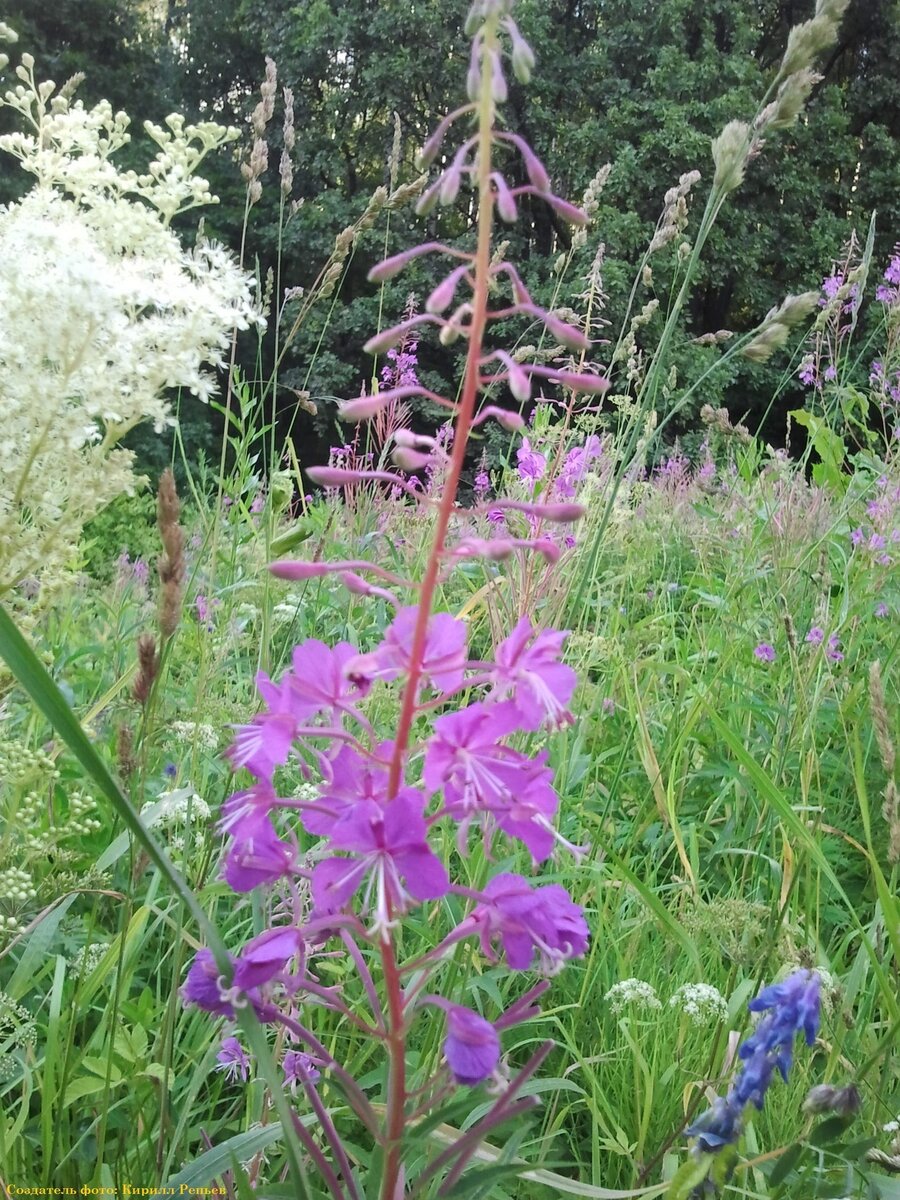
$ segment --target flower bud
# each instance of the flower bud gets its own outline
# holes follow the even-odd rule
[[[530,46],[522,36],[517,26],[513,20],[508,18],[504,23],[511,40],[512,46],[511,56],[513,71],[517,80],[521,83],[529,84],[535,64],[535,56]]]
[[[444,248],[442,244],[437,242],[424,243],[385,259],[370,270],[367,277],[370,282],[382,282],[391,279],[403,270],[416,257]]]
[[[460,281],[464,276],[469,267],[468,263],[453,270],[432,292],[426,301],[425,308],[427,312],[436,314],[445,311],[453,301],[456,290]]]
[[[408,473],[419,471],[425,468],[431,460],[431,456],[404,446],[395,446],[391,456],[394,463],[402,470]]]
[[[518,214],[514,198],[503,176],[499,172],[495,172],[490,176],[495,186],[495,201],[498,214],[504,222],[511,223],[516,222]]]
[[[558,214],[570,223],[579,226],[585,226],[590,223],[587,215],[578,207],[554,195],[548,195],[544,198]]]
[[[833,1113],[842,1118],[852,1117],[860,1110],[861,1099],[858,1089],[852,1085],[840,1088],[822,1083],[811,1088],[803,1102],[803,1111],[809,1114]]]

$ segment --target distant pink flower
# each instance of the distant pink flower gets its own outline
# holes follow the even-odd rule
[[[776,651],[772,645],[765,643],[760,643],[754,650],[754,655],[760,662],[770,663],[774,662],[776,657]]]
[[[823,280],[822,290],[826,299],[830,300],[834,298],[840,290],[844,284],[844,277],[842,273],[838,272]]]
[[[223,1039],[220,1049],[216,1056],[218,1065],[215,1069],[224,1073],[226,1078],[231,1082],[235,1082],[239,1079],[243,1082],[247,1081],[249,1072],[250,1060],[237,1038],[231,1036]]]
[[[531,486],[544,475],[546,468],[546,456],[532,449],[529,439],[523,438],[522,445],[517,451],[517,468],[520,479]]]
[[[826,651],[826,655],[828,659],[835,662],[839,662],[844,660],[844,655],[841,651],[840,646],[840,641],[837,635],[833,634],[829,639]]]
[[[812,645],[817,646],[821,645],[825,637],[824,630],[816,626],[812,626],[806,636],[806,642]]]
[[[888,606],[883,602],[881,602],[875,606],[874,615],[879,618],[882,618],[887,616],[889,612]]]
[[[305,1083],[314,1084],[320,1077],[320,1073],[311,1057],[303,1051],[288,1050],[284,1055],[282,1062],[282,1067],[284,1074],[284,1084],[290,1088],[292,1095],[296,1090],[296,1085]]]
[[[806,355],[801,363],[798,372],[799,380],[807,387],[816,385],[817,381],[817,375],[815,361],[813,355]]]

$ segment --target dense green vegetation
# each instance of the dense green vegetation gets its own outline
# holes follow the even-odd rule
[[[4,131],[24,122],[33,139],[0,141],[26,168],[5,180],[0,220],[0,395],[5,421],[0,447],[0,1188],[174,1194],[212,1188],[234,1200],[433,1200],[738,1196],[771,1200],[897,1200],[900,1165],[900,673],[900,154],[900,4],[857,5],[788,69],[782,56],[813,3],[519,0],[514,13],[540,58],[532,82],[497,91],[487,50],[474,83],[479,149],[517,186],[541,175],[496,135],[497,114],[538,149],[560,195],[583,196],[584,222],[543,185],[518,196],[518,221],[501,223],[503,178],[476,172],[443,206],[415,215],[426,181],[413,157],[439,118],[458,103],[466,62],[461,13],[443,0],[218,0],[92,0],[39,8],[18,2],[0,32],[24,86],[0,105]],[[476,327],[422,324],[391,340],[382,331],[421,311],[447,267],[424,255],[390,279],[369,268],[426,237],[469,252],[470,314],[499,308],[496,263],[515,260],[532,295],[487,328],[494,359],[459,352]],[[112,113],[41,93],[41,77],[83,71],[82,97],[161,122],[170,110],[242,124],[247,137],[172,122],[109,152],[124,127]],[[489,889],[512,873],[530,900],[513,921]],[[460,775],[440,767],[461,715],[483,731],[455,748]],[[197,227],[198,168],[221,198]],[[535,642],[510,666],[509,639],[527,617]],[[338,402],[352,396],[377,409],[354,429]],[[361,862],[371,871],[353,901],[334,899]],[[731,1096],[754,1071],[763,1073],[729,1127]],[[540,1009],[506,1020],[544,972]],[[422,605],[421,642],[399,632],[411,601]],[[467,425],[478,391],[498,419]],[[772,79],[797,85],[788,117]],[[152,480],[135,482],[123,438]],[[410,383],[390,404],[372,394]]]

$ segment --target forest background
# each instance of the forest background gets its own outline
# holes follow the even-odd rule
[[[241,251],[247,190],[234,155],[247,156],[252,139],[248,123],[269,55],[277,64],[279,84],[293,89],[297,142],[287,224],[278,179],[281,130],[270,126],[269,185],[254,208],[244,258],[262,279],[280,264],[279,290],[310,287],[342,229],[358,220],[378,185],[416,180],[415,154],[439,116],[455,105],[463,53],[462,7],[437,0],[124,0],[8,0],[3,16],[57,83],[83,71],[79,95],[89,105],[104,97],[133,117],[134,142],[121,158],[142,161],[142,120],[161,122],[171,111],[237,125],[247,132],[242,146],[205,166],[220,205],[205,212],[205,233]],[[507,112],[511,126],[535,147],[563,194],[577,198],[603,164],[612,164],[590,235],[574,264],[575,278],[586,273],[602,241],[606,317],[613,330],[621,327],[635,266],[653,234],[665,193],[686,170],[710,170],[709,141],[730,119],[753,112],[771,77],[790,27],[812,14],[814,0],[521,0],[518,20],[542,60],[525,105],[521,88],[514,84]],[[854,232],[863,241],[875,212],[875,261],[885,261],[900,232],[900,0],[853,0],[805,115],[752,165],[734,204],[725,208],[706,248],[673,361],[684,388],[708,367],[708,351],[692,339],[718,330],[747,331],[788,293],[818,288]],[[371,368],[358,349],[373,328],[399,320],[412,290],[421,305],[437,280],[427,257],[380,293],[365,280],[374,261],[429,234],[410,203],[355,244],[331,298],[312,312],[280,364],[277,409],[282,434],[289,427],[303,465],[322,461],[336,441],[335,401],[358,394]],[[760,366],[738,356],[707,380],[672,429],[690,446],[692,418],[701,404],[723,405],[776,446],[785,444],[788,410],[803,406],[803,386],[786,351],[775,362],[788,373],[773,402],[772,363]],[[570,245],[571,229],[545,205],[522,198],[526,218],[509,229],[512,251],[537,302],[552,303],[555,259]],[[221,416],[191,400],[179,410],[187,455],[214,455],[221,440]],[[436,342],[420,349],[419,378],[440,392],[452,393],[452,352]],[[138,430],[135,447],[152,475],[172,456],[166,441]],[[443,238],[464,237],[472,222],[471,198],[463,193],[451,215],[441,214]],[[677,241],[654,258],[654,288],[664,297],[676,267]],[[269,378],[272,366],[250,342],[238,361],[248,381]],[[28,183],[20,171],[0,178],[0,201]],[[651,322],[644,336],[654,346],[661,331]],[[298,391],[313,402],[297,408]]]

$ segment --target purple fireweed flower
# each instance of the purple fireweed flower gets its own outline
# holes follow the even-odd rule
[[[588,943],[588,930],[581,908],[575,904],[562,886],[556,884],[535,888],[523,877],[513,874],[501,874],[492,879],[484,889],[483,897],[470,917],[479,927],[482,950],[489,959],[497,961],[491,947],[492,940],[500,939],[508,965],[515,970],[529,970],[536,952],[543,974],[555,974],[567,960],[584,954]]]
[[[505,811],[492,814],[499,828],[509,836],[521,841],[528,849],[534,862],[540,862],[549,857],[557,840],[574,853],[580,853],[578,848],[567,843],[555,831],[552,822],[558,807],[558,797],[552,786],[553,771],[545,765],[548,757],[546,749],[533,758],[520,763],[516,791]]]
[[[212,953],[208,948],[203,948],[196,953],[180,991],[184,1005],[193,1005],[213,1014],[230,1017],[235,1016],[232,1004],[219,985],[220,972]],[[238,961],[234,956],[228,955],[233,968]]]
[[[810,627],[810,629],[805,639],[807,643],[816,646],[821,645],[825,638],[824,630],[816,626]]]
[[[814,355],[807,355],[801,362],[798,371],[798,376],[801,382],[808,387],[817,385],[817,374]]]
[[[546,767],[546,750],[533,758],[497,743],[496,738],[522,727],[521,715],[513,703],[489,705],[478,702],[459,712],[445,715],[435,722],[435,735],[427,744],[424,771],[426,787],[443,791],[446,811],[460,823],[458,842],[461,854],[465,852],[466,837],[470,821],[482,815],[487,838],[493,825],[524,843],[535,861],[542,861],[550,854],[557,836],[550,822],[558,807],[558,798],[551,785],[552,771]]]
[[[438,899],[448,892],[450,884],[446,869],[427,844],[427,826],[423,813],[425,802],[423,795],[415,788],[406,788],[384,806],[371,801],[361,801],[332,827],[328,850],[347,851],[354,858],[330,857],[319,863],[313,870],[311,882],[313,899],[317,910],[324,914],[340,911],[367,878],[367,906],[374,912],[376,928],[385,931],[393,925],[393,915],[406,909],[412,901]]]
[[[844,277],[842,273],[838,272],[823,279],[822,290],[826,301],[834,299],[838,292],[844,284]]]
[[[853,547],[857,547],[861,545],[865,539],[865,535],[862,528],[856,528],[851,532],[850,539]]]
[[[482,501],[490,489],[490,479],[486,471],[482,468],[476,475],[474,479],[474,490],[477,500]]]
[[[521,728],[518,710],[510,703],[491,705],[477,702],[463,709],[440,717],[434,722],[435,734],[427,744],[423,776],[426,786],[435,792],[443,787],[448,809],[460,808],[465,811],[498,809],[506,806],[510,796],[510,783],[515,779],[517,759],[528,764],[530,760],[497,743],[497,739]]]
[[[532,449],[528,438],[524,438],[521,446],[517,451],[517,469],[520,479],[532,488],[535,482],[544,476],[546,468],[546,456]]]
[[[296,1094],[297,1084],[309,1083],[314,1085],[320,1077],[320,1073],[313,1060],[309,1055],[302,1051],[286,1051],[282,1063],[285,1085],[290,1087],[292,1094]]]
[[[889,264],[884,273],[883,278],[888,283],[896,286],[900,286],[900,253],[894,253],[891,258]]]
[[[247,1081],[249,1072],[250,1060],[237,1038],[230,1035],[222,1040],[221,1047],[216,1056],[218,1065],[215,1070],[222,1071],[230,1082],[235,1082],[239,1079],[243,1082]]]
[[[761,643],[755,647],[753,652],[755,657],[761,662],[770,663],[774,662],[776,657],[776,652],[773,646],[767,643]]]
[[[233,793],[222,806],[222,813],[218,826],[220,832],[227,833],[238,839],[247,839],[256,831],[267,824],[270,812],[281,805],[281,801],[268,781],[262,779],[251,788]]]
[[[447,1005],[447,1034],[444,1044],[444,1054],[453,1077],[457,1083],[467,1086],[475,1086],[490,1077],[496,1069],[500,1059],[500,1041],[498,1033],[491,1023],[470,1009],[457,1005]]]
[[[356,647],[343,642],[331,647],[315,639],[309,639],[293,649],[292,669],[285,672],[277,685],[262,671],[256,677],[257,688],[267,705],[267,710],[257,715],[248,725],[236,727],[235,741],[226,753],[233,767],[245,766],[257,777],[270,779],[275,767],[286,762],[298,726],[311,717],[324,713],[331,716],[337,711],[345,710],[366,693],[364,681],[348,679],[346,665],[357,657]]]
[[[345,671],[353,681],[365,686],[376,680],[391,680],[409,672],[414,634],[418,613],[416,605],[399,609],[393,621],[386,629],[382,643],[372,653],[354,656],[345,666]],[[428,624],[425,647],[422,657],[422,672],[438,692],[452,691],[462,683],[467,660],[466,651],[467,630],[464,622],[453,618],[449,613],[440,612],[433,614]]]
[[[840,646],[840,641],[837,635],[833,634],[829,639],[826,651],[826,657],[833,662],[839,662],[844,660],[844,655],[841,651]]]
[[[236,960],[233,981],[234,986],[243,991],[249,991],[282,976],[288,962],[300,954],[303,946],[303,936],[300,930],[293,926],[280,926],[266,930],[246,944]]]
[[[602,454],[602,443],[596,435],[590,435],[583,446],[573,448],[567,454],[555,486],[556,493],[560,498],[571,499],[576,495],[576,486],[583,481],[593,461]]]
[[[687,1135],[697,1139],[696,1150],[701,1153],[715,1153],[725,1145],[736,1142],[742,1130],[744,1111],[751,1102],[760,1110],[776,1068],[785,1080],[792,1063],[794,1039],[803,1032],[808,1046],[813,1044],[819,1027],[819,977],[815,972],[800,970],[781,983],[766,988],[748,1006],[751,1012],[768,1013],[738,1050],[743,1066],[726,1097],[717,1099],[709,1110],[696,1119],[686,1131]]]
[[[572,721],[566,705],[574,690],[577,678],[573,669],[558,661],[568,631],[536,630],[527,616],[522,616],[510,635],[496,648],[493,676],[496,697],[510,696],[521,714],[523,729],[537,730],[546,720],[550,725],[559,727]]]
[[[297,873],[297,843],[289,844],[280,840],[270,820],[266,818],[253,829],[248,836],[235,840],[230,849],[222,871],[222,876],[234,892],[243,893],[251,891],[256,887],[275,882],[279,878]]]
[[[377,747],[375,755],[365,756],[344,744],[333,757],[319,755],[319,762],[324,781],[319,788],[320,798],[312,804],[302,806],[301,816],[306,830],[316,836],[327,837],[338,819],[348,815],[359,801],[372,801],[384,805],[387,801],[389,766],[393,750],[393,741],[384,741]]]

